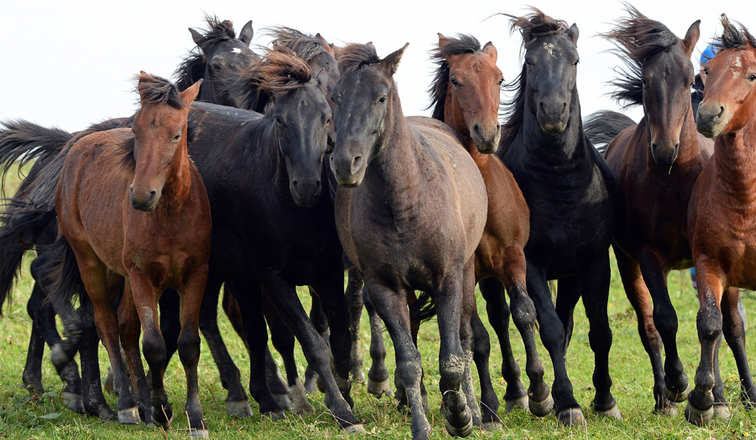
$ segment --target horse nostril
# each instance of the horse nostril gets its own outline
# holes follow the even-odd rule
[[[721,106],[720,104],[720,110],[716,117],[718,117],[718,118],[722,116],[725,110],[724,106]]]
[[[474,132],[479,135],[481,134],[480,130],[480,126],[476,123],[473,127]]]
[[[150,194],[153,198],[156,194],[156,190],[151,190],[150,193]]]
[[[298,186],[298,182],[297,180],[293,180],[292,183],[294,187],[297,187]]]
[[[352,161],[351,167],[353,172],[357,170],[360,167],[362,159],[362,156],[355,156]]]

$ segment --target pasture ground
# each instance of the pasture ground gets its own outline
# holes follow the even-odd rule
[[[732,416],[730,420],[716,420],[706,428],[694,427],[685,421],[681,404],[679,415],[671,418],[653,414],[652,379],[649,361],[638,336],[635,315],[624,294],[614,263],[608,313],[614,336],[610,360],[614,394],[624,418],[622,422],[597,418],[591,413],[593,357],[588,341],[588,328],[582,303],[575,310],[575,330],[566,361],[578,401],[584,408],[589,424],[587,429],[561,428],[553,415],[540,419],[519,410],[506,414],[503,402],[499,414],[504,424],[503,430],[492,433],[475,430],[471,438],[510,439],[582,439],[586,438],[629,439],[748,439],[756,435],[756,410],[747,412],[739,401],[739,382],[731,350],[723,343],[720,352],[720,362],[727,400],[731,402]],[[122,426],[115,422],[104,423],[95,418],[72,413],[64,407],[59,396],[62,384],[49,361],[49,350],[44,353],[43,380],[47,393],[33,399],[22,386],[21,379],[31,325],[25,306],[32,285],[27,258],[23,272],[16,285],[12,303],[6,305],[0,321],[0,437],[7,439],[76,439],[187,438],[187,422],[181,412],[185,399],[185,378],[178,356],[174,356],[166,373],[166,388],[175,413],[173,425],[167,432],[144,426]],[[212,439],[326,439],[343,437],[323,404],[322,394],[313,395],[310,400],[317,410],[306,418],[289,414],[285,420],[274,422],[261,416],[252,400],[253,417],[242,420],[227,417],[224,410],[225,391],[222,387],[208,348],[203,340],[200,364],[200,395]],[[377,399],[368,394],[364,384],[355,384],[352,389],[356,414],[364,423],[369,438],[410,438],[409,414],[397,410],[395,400],[385,397]],[[697,299],[686,272],[673,272],[670,276],[670,293],[679,317],[678,342],[686,373],[692,381],[700,353],[695,326]],[[438,337],[437,326],[434,320],[423,325],[420,332],[419,345],[425,370],[425,384],[429,392],[429,420],[433,429],[432,438],[448,438],[439,410]],[[231,353],[242,372],[243,383],[248,383],[249,365],[243,344],[221,311],[219,315],[221,329]],[[747,335],[747,350],[753,368],[756,363],[756,294],[748,291],[743,299],[751,320]],[[498,341],[489,326],[492,344],[491,367],[497,393],[501,399],[505,384],[499,375],[501,362]],[[527,387],[527,378],[524,374],[524,352],[519,335],[512,324],[510,330],[516,357],[523,371],[523,380]],[[361,347],[366,358],[365,375],[369,366],[369,329],[367,317],[364,313],[361,324]],[[550,361],[545,351],[540,347],[548,382],[553,380]],[[388,334],[384,332],[388,347],[387,364],[393,372],[393,351]],[[100,363],[104,374],[108,365],[106,352],[101,346]],[[300,375],[304,376],[305,358],[298,347]],[[487,326],[485,306],[479,295],[478,308]],[[16,186],[15,173],[10,173],[9,190]],[[309,297],[304,290],[300,296],[309,310]],[[106,395],[111,407],[115,407],[115,396]]]

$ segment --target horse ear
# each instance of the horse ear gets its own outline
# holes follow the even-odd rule
[[[497,50],[493,44],[493,43],[489,41],[484,46],[482,50],[482,51],[492,59],[494,63],[497,61]]]
[[[448,37],[445,36],[441,33],[437,33],[438,37],[438,47],[441,49],[446,46],[449,42],[450,41]]]
[[[400,61],[402,57],[404,51],[409,44],[410,43],[406,43],[403,47],[393,52],[381,60],[380,64],[383,69],[388,76],[393,76],[397,69]]]
[[[701,20],[696,20],[688,29],[684,38],[682,41],[686,54],[690,57],[700,36],[700,30],[699,28]]]
[[[180,92],[180,96],[182,103],[184,107],[189,107],[194,101],[198,96],[203,79],[199,79],[199,80],[189,87],[182,92]]]
[[[188,28],[189,31],[195,44],[199,45],[200,41],[202,41],[202,36],[199,32],[192,28]]]
[[[573,43],[573,44],[577,45],[577,41],[579,36],[579,30],[576,24],[572,24],[567,33],[567,34]]]
[[[253,24],[252,19],[244,25],[239,34],[238,39],[249,46],[250,42],[251,42],[254,35]]]
[[[334,50],[332,46],[320,33],[316,33],[315,37],[324,49],[332,55],[336,54],[335,53]]]

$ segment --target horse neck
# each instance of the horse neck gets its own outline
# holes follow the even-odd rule
[[[475,145],[470,135],[468,127],[465,120],[464,114],[454,98],[447,92],[445,101],[444,110],[443,122],[450,126],[456,133],[460,141],[478,166],[480,170],[487,165],[491,154],[481,153]]]
[[[724,132],[716,137],[714,152],[712,158],[717,176],[715,180],[727,193],[740,200],[751,201],[756,197],[756,158],[753,154],[753,150],[756,146],[756,125],[753,121],[749,121],[740,130]]]
[[[390,107],[386,117],[386,135],[381,149],[370,162],[364,181],[373,192],[384,198],[388,204],[393,205],[407,202],[412,193],[411,189],[417,187],[419,179],[416,145],[416,140],[402,111],[398,95],[395,86],[391,93]]]
[[[537,120],[535,110],[530,108],[527,98],[525,104],[522,126],[519,131],[518,136],[528,148],[528,153],[537,157],[540,162],[556,171],[572,168],[591,160],[590,155],[587,150],[588,146],[583,130],[580,106],[577,88],[572,90],[572,97],[570,107],[570,115],[565,132],[554,136],[543,133]]]

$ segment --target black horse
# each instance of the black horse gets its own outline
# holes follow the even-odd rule
[[[555,379],[552,389],[556,413],[560,423],[570,425],[586,423],[582,411],[575,399],[565,364],[565,355],[572,331],[574,307],[582,295],[590,325],[589,339],[596,363],[593,378],[596,394],[592,407],[599,413],[619,418],[620,414],[610,390],[611,382],[608,369],[608,356],[611,343],[611,334],[607,314],[610,273],[608,252],[615,214],[612,197],[614,185],[606,164],[583,133],[576,79],[579,58],[576,47],[578,28],[534,10],[531,15],[512,18],[512,29],[519,29],[523,39],[525,63],[515,86],[517,93],[510,105],[508,119],[503,128],[499,155],[512,172],[531,210],[530,238],[525,249],[527,264],[527,289],[536,306],[541,338],[552,359]],[[502,288],[498,281],[487,280],[481,283],[481,289],[493,294]],[[556,309],[553,305],[547,280],[559,279]]]

